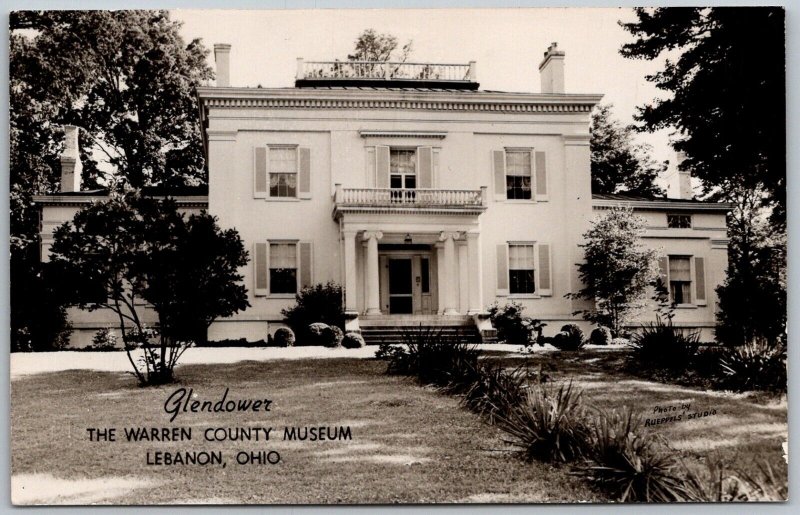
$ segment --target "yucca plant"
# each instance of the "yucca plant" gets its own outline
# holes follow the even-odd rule
[[[742,391],[755,390],[786,391],[787,387],[786,352],[786,345],[780,342],[773,345],[763,339],[757,339],[743,345],[726,349],[720,359],[720,367],[724,376],[723,385],[729,388]]]
[[[705,468],[695,467],[687,467],[685,482],[689,495],[689,500],[696,502],[761,502],[786,500],[788,491],[788,482],[785,476],[779,476],[768,462],[764,461],[758,462],[754,473],[734,470],[727,472],[725,463],[721,459],[712,458],[707,460]]]
[[[632,336],[631,343],[633,350],[633,355],[637,365],[645,367],[654,367],[678,372],[682,372],[687,368],[698,351],[700,339],[700,332],[688,332],[674,326],[671,320],[664,322],[658,317],[656,322],[647,324],[641,327],[639,331]]]
[[[586,439],[585,414],[581,399],[582,392],[574,388],[571,383],[554,385],[538,384],[530,388],[520,404],[515,407],[509,406],[496,416],[498,426],[511,436],[508,443],[520,449],[523,456],[528,461],[537,460],[553,462],[569,462],[581,457]]]
[[[463,393],[462,404],[478,414],[485,415],[490,424],[495,424],[498,415],[515,408],[523,402],[528,386],[529,375],[526,367],[521,366],[509,371],[499,364],[494,365],[489,364],[481,366],[475,379]]]
[[[575,472],[585,477],[610,494],[620,502],[669,502],[687,500],[689,495],[683,480],[678,474],[677,462],[654,435],[645,435],[640,430],[641,419],[633,414],[630,410],[626,409],[622,411],[600,412],[590,421],[584,462],[575,467]]]

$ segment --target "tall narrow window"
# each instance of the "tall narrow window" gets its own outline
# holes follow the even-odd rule
[[[509,247],[509,270],[510,288],[509,293],[514,294],[530,294],[535,293],[534,244],[511,244]]]
[[[672,297],[672,301],[676,304],[689,304],[692,302],[691,295],[691,265],[689,256],[669,256],[669,272],[670,292]]]
[[[428,258],[421,258],[421,290],[423,294],[430,293],[430,268],[429,263],[430,263]]]
[[[415,198],[415,191],[402,191],[403,190],[414,190],[417,184],[416,169],[416,151],[413,149],[390,149],[390,188],[401,191],[391,191],[391,197],[392,201],[401,203],[406,202],[413,202]]]
[[[526,150],[524,151],[506,151],[506,190],[508,199],[520,199],[527,200],[531,199],[531,179],[532,175],[531,166],[531,152]]]
[[[297,149],[289,147],[278,147],[269,149],[269,161],[270,197],[297,197]]]
[[[293,294],[297,292],[297,252],[295,243],[272,243],[270,246],[269,267],[270,279],[269,284],[271,294],[281,294],[288,293]]]

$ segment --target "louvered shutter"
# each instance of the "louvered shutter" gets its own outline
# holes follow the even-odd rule
[[[658,262],[659,266],[659,275],[665,287],[669,286],[668,285],[669,279],[669,258],[666,256],[664,256],[659,258]]]
[[[423,189],[428,189],[432,188],[432,176],[433,162],[432,147],[418,147],[417,151],[418,159],[418,182],[417,187]]]
[[[254,257],[253,261],[254,269],[254,292],[256,296],[264,296],[268,294],[268,242],[256,242],[254,245]]]
[[[546,158],[545,152],[536,151],[535,154],[535,199],[539,201],[544,201],[548,200],[548,186],[547,181]]]
[[[268,150],[267,147],[255,147],[254,152],[254,198],[267,198],[268,187],[267,154]]]
[[[544,243],[540,243],[538,246],[538,253],[539,267],[538,274],[539,288],[538,293],[542,296],[552,296],[552,280],[550,244]]]
[[[310,149],[305,147],[300,147],[298,150],[299,165],[298,170],[299,175],[298,180],[298,197],[306,199],[311,198],[311,179],[310,175],[311,171],[310,154]]]
[[[299,242],[298,247],[299,289],[312,286],[313,284],[312,246],[311,242]]]
[[[504,244],[498,244],[496,251],[497,281],[496,296],[507,296],[509,292],[508,255],[508,249],[507,244],[503,243]]]
[[[492,152],[493,158],[494,188],[494,192],[495,200],[504,200],[507,198],[505,165],[505,151],[501,150],[496,150]]]
[[[366,147],[366,184],[368,188],[376,188],[376,162],[375,147]]]
[[[706,305],[705,276],[704,258],[700,257],[695,257],[694,260],[695,282],[695,297],[697,305]]]
[[[376,188],[389,188],[389,169],[390,165],[389,148],[388,146],[376,146]]]

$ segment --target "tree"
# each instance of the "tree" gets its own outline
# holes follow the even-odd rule
[[[623,46],[621,53],[626,57],[652,60],[667,52],[672,57],[665,62],[663,69],[647,78],[668,95],[638,109],[639,130],[654,131],[666,128],[674,129],[676,138],[673,146],[687,156],[681,167],[702,180],[704,191],[710,199],[725,200],[735,205],[727,223],[730,237],[728,275],[725,283],[718,291],[720,306],[716,338],[727,342],[740,343],[759,335],[775,338],[785,334],[786,312],[785,273],[786,173],[785,150],[785,11],[779,7],[750,8],[674,8],[636,9],[637,21],[621,25],[638,39]]]
[[[378,33],[373,29],[366,29],[356,39],[353,53],[347,56],[348,61],[365,61],[386,62],[392,60],[398,62],[405,62],[410,55],[413,49],[413,43],[410,39],[401,49],[399,55],[394,53],[398,46],[398,41],[396,36],[389,34],[382,34]]]
[[[591,164],[592,192],[610,194],[622,192],[649,197],[662,196],[664,192],[655,184],[655,180],[666,168],[666,164],[654,162],[648,154],[652,151],[649,145],[633,143],[633,128],[624,126],[612,116],[612,105],[599,105],[592,114],[591,135]]]
[[[79,125],[84,188],[92,189],[115,182],[121,185],[159,185],[169,187],[206,183],[194,88],[213,76],[205,60],[207,52],[198,39],[186,44],[179,35],[180,24],[171,20],[167,11],[17,11],[10,14],[9,104],[10,108],[10,221],[12,264],[12,309],[16,320],[31,326],[19,326],[11,335],[30,333],[37,324],[53,324],[55,319],[44,319],[51,310],[38,310],[24,299],[24,292],[31,291],[41,272],[38,248],[38,211],[31,196],[58,192],[60,180],[59,156],[63,147],[63,124]]]
[[[628,321],[644,304],[648,287],[652,285],[658,274],[656,251],[644,247],[641,240],[645,227],[645,220],[634,214],[632,209],[619,207],[610,209],[606,214],[592,222],[592,226],[583,236],[585,243],[581,244],[584,249],[585,261],[577,267],[584,286],[580,291],[567,294],[567,298],[584,299],[594,303],[594,309],[576,312],[583,314],[585,320],[611,328],[615,336],[619,335]]]
[[[705,192],[717,198],[728,199],[738,195],[741,190],[763,189],[767,194],[762,203],[773,208],[772,217],[775,223],[785,224],[786,178],[785,146],[785,12],[779,7],[732,8],[636,8],[637,20],[621,26],[637,38],[621,48],[622,55],[631,58],[652,60],[666,53],[678,55],[665,61],[664,68],[646,79],[668,95],[638,109],[639,130],[653,131],[666,128],[675,130],[674,148],[687,156],[680,168],[689,170],[703,181]]]
[[[716,289],[720,308],[717,313],[716,337],[720,342],[730,345],[738,345],[762,338],[774,343],[785,339],[787,314],[786,277],[786,233],[773,225],[759,206],[762,193],[758,191],[745,191],[734,204],[734,209],[729,218],[729,258],[726,281]]]
[[[116,194],[81,211],[56,230],[50,258],[74,284],[73,303],[87,310],[108,309],[116,315],[121,336],[135,375],[142,384],[157,384],[172,381],[174,367],[183,352],[194,342],[203,339],[208,326],[218,317],[230,316],[248,307],[247,294],[237,269],[247,263],[247,253],[236,230],[221,230],[213,217],[204,212],[187,216],[179,212],[175,200],[147,198],[134,193]],[[157,327],[146,327],[141,300],[147,301],[157,315]]]

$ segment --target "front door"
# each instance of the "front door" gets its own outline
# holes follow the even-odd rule
[[[412,260],[410,257],[408,258],[390,258],[388,264],[389,274],[389,314],[413,314]]]

